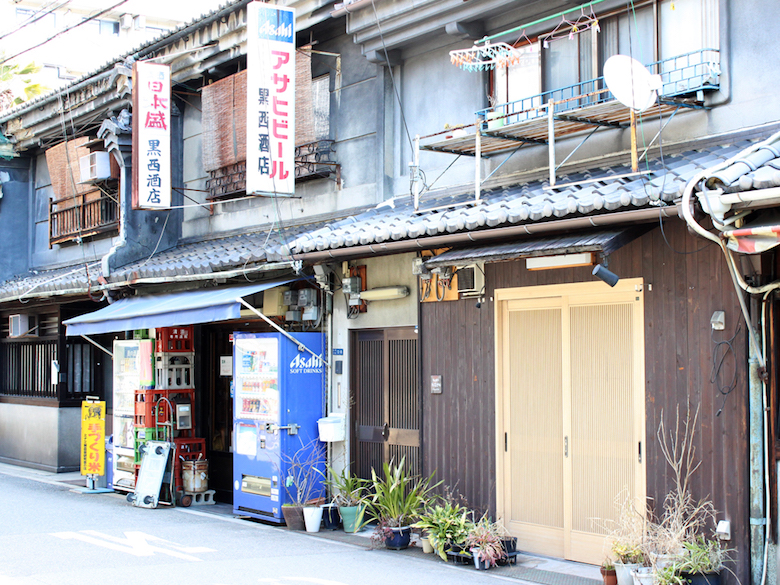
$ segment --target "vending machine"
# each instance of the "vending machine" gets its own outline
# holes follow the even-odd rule
[[[113,442],[114,447],[113,464],[113,487],[118,490],[133,491],[135,484],[135,453],[134,420],[136,391],[154,388],[153,359],[153,340],[115,340],[113,346]]]
[[[323,400],[325,388],[324,363],[321,356],[324,349],[324,336],[320,333],[291,333],[299,343],[295,343],[281,333],[236,333],[234,337],[233,368],[234,417],[233,466],[233,513],[279,523],[283,522],[282,505],[296,500],[295,485],[291,474],[310,470],[301,466],[312,466],[316,468],[310,475],[309,497],[324,496],[323,477],[326,453],[318,439],[317,420],[323,416]],[[302,348],[301,344],[312,351],[316,356]]]

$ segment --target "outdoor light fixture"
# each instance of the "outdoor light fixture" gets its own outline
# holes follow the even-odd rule
[[[526,258],[526,270],[537,270],[567,268],[581,266],[590,266],[594,264],[594,256],[592,252],[585,253],[565,254],[557,255],[534,257],[530,257]]]
[[[614,273],[607,269],[604,265],[598,264],[593,268],[592,274],[613,288],[616,285],[620,278]]]
[[[361,291],[359,295],[361,300],[369,301],[390,300],[399,299],[409,295],[409,288],[406,286],[391,286],[378,288],[365,291]]]

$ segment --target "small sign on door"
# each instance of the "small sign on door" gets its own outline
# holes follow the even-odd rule
[[[442,375],[430,375],[430,390],[431,394],[442,394]]]
[[[232,354],[227,356],[220,356],[220,376],[232,377],[233,373],[233,358]]]

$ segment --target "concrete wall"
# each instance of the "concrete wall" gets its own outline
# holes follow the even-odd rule
[[[29,177],[31,160],[26,158],[9,161],[0,160],[0,187],[2,194],[0,201],[0,233],[6,236],[0,238],[0,282],[26,271],[29,267],[29,255],[19,248],[19,242],[28,241],[30,227],[30,223],[22,218],[28,218],[30,214],[30,194]]]
[[[80,407],[63,408],[0,403],[0,461],[54,472],[65,472],[79,469],[80,420]]]

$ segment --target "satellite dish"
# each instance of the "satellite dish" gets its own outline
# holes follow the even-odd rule
[[[662,86],[661,76],[651,74],[640,62],[627,55],[614,55],[605,62],[603,69],[603,74],[607,87],[617,100],[626,106],[637,112],[642,112],[654,104],[657,98],[657,92]]]

